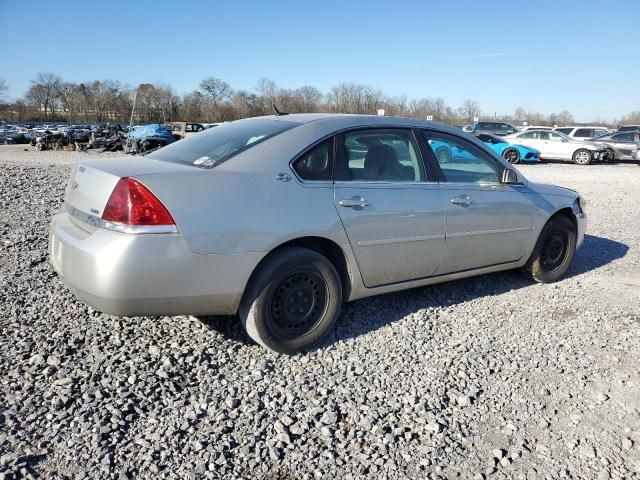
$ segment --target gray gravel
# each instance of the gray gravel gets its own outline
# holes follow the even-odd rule
[[[100,314],[75,299],[52,272],[46,255],[48,220],[60,205],[71,163],[87,155],[74,152],[25,152],[22,146],[2,146],[0,156],[0,479],[28,477],[57,478],[439,478],[640,478],[640,166],[631,165],[581,167],[556,164],[520,167],[530,179],[551,182],[577,189],[588,198],[589,234],[566,280],[553,285],[535,285],[516,273],[497,274],[358,301],[345,307],[333,334],[313,351],[292,357],[278,356],[250,343],[234,318],[119,318]]]

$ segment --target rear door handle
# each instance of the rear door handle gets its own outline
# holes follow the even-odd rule
[[[364,197],[356,195],[349,199],[343,199],[338,202],[340,206],[348,208],[363,208],[369,205],[369,204]]]
[[[449,201],[453,204],[467,207],[468,206],[473,203],[471,199],[468,196],[464,195],[466,196],[456,197],[453,198]]]

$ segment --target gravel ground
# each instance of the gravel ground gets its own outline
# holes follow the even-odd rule
[[[583,167],[553,164],[520,167],[528,178],[576,188],[588,198],[589,233],[567,279],[553,285],[536,285],[512,271],[358,301],[346,306],[332,335],[314,350],[294,357],[278,356],[250,343],[235,319],[212,317],[119,318],[98,313],[72,297],[50,268],[46,253],[48,221],[60,204],[71,164],[87,154],[25,151],[23,146],[2,146],[0,158],[0,479],[25,477],[58,478],[252,478],[277,479],[334,478],[640,478],[640,166],[626,164]]]

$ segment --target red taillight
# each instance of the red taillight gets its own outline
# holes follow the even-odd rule
[[[162,226],[175,225],[174,220],[166,208],[154,194],[141,183],[134,179],[126,177],[119,180],[110,196],[102,216],[103,221],[132,226]]]

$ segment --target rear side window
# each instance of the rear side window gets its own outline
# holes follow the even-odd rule
[[[399,129],[364,129],[345,133],[338,143],[339,155],[336,164],[335,179],[340,181],[393,182],[413,182],[424,181],[424,174],[421,165],[418,147],[413,137],[411,130]]]
[[[299,125],[299,123],[281,120],[265,119],[248,119],[223,124],[214,129],[209,129],[171,144],[149,155],[153,159],[170,162],[191,165],[203,168],[211,168],[248,149],[285,131]]]
[[[591,137],[592,135],[592,131],[591,129],[587,129],[583,128],[581,129],[577,129],[574,135],[574,137],[584,138],[587,137]]]
[[[601,129],[594,129],[594,135],[595,137],[599,137],[605,135],[607,135],[609,132],[607,130]]]
[[[329,139],[316,146],[293,163],[293,168],[302,180],[321,181],[330,181],[332,177],[333,159],[333,139]]]
[[[554,130],[563,133],[567,135],[569,135],[573,129],[571,128],[557,128]]]

